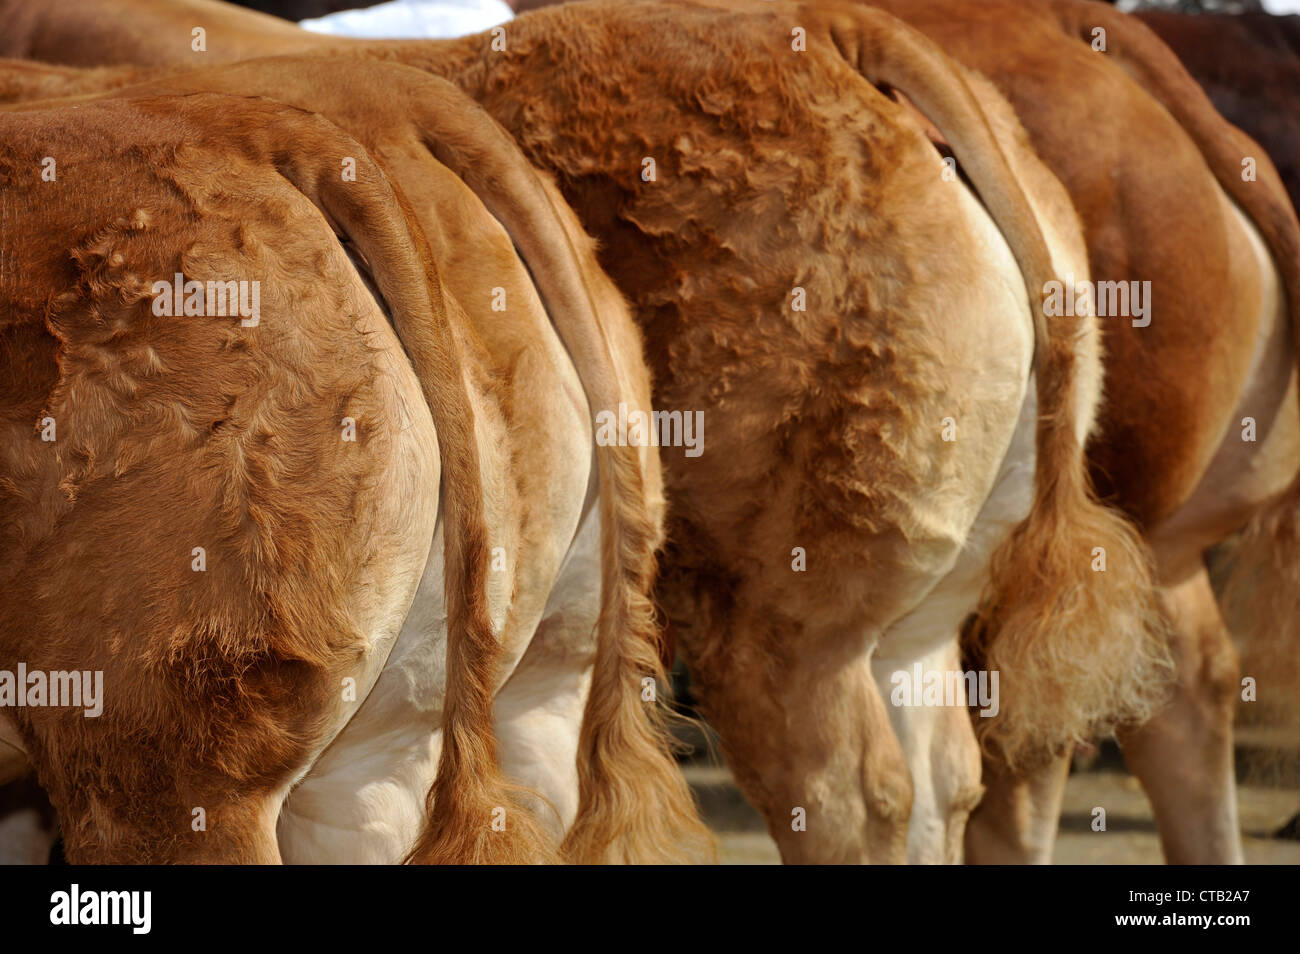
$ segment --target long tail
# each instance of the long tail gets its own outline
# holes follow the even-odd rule
[[[1029,515],[994,553],[983,605],[967,636],[969,653],[1000,675],[1000,716],[978,721],[984,746],[1013,766],[1028,764],[1069,744],[1148,717],[1163,699],[1172,673],[1163,627],[1154,601],[1149,558],[1135,529],[1118,513],[1100,504],[1091,490],[1076,424],[1080,401],[1074,328],[1064,320],[1048,321],[1043,309],[1046,283],[1055,278],[1042,231],[977,100],[951,63],[924,36],[884,12],[858,6],[802,7],[802,26],[826,30],[844,57],[868,80],[900,89],[944,135],[1013,252],[1025,282],[1035,326],[1034,368],[1039,412],[1036,436],[1035,498]],[[1099,548],[1104,551],[1106,572],[1093,571]]]
[[[1170,112],[1198,147],[1221,187],[1251,218],[1270,249],[1285,288],[1296,364],[1300,367],[1300,225],[1277,170],[1261,146],[1221,116],[1172,51],[1143,22],[1098,3],[1070,2],[1054,6],[1065,31],[1088,40],[1097,25],[1106,29],[1108,54]],[[1299,472],[1285,493],[1253,518],[1235,547],[1223,596],[1223,608],[1243,651],[1243,673],[1257,679],[1258,714],[1264,722],[1285,723],[1300,736],[1300,476]],[[1253,160],[1255,178],[1243,177],[1248,160]]]
[[[579,746],[580,803],[576,819],[562,846],[565,859],[579,863],[712,860],[713,840],[698,817],[690,791],[673,758],[657,695],[666,679],[659,653],[659,633],[649,596],[655,573],[655,551],[662,539],[662,485],[657,456],[648,448],[601,446],[596,447],[602,528],[602,592],[593,680],[584,715]],[[594,247],[556,188],[528,163],[512,139],[485,111],[445,80],[430,78],[440,89],[406,105],[435,157],[463,179],[507,230],[530,269],[548,311],[578,371],[593,415],[616,411],[620,402],[649,411],[650,386],[637,331],[618,291],[596,262]]]
[[[274,166],[324,213],[337,231],[349,239],[367,262],[417,374],[435,424],[441,448],[443,485],[440,504],[445,524],[445,590],[448,621],[447,687],[443,719],[443,741],[437,778],[430,792],[426,826],[411,857],[418,861],[453,863],[508,863],[556,860],[554,846],[527,808],[527,799],[504,776],[496,755],[493,728],[493,695],[499,668],[500,645],[493,630],[487,605],[488,537],[474,421],[438,275],[428,245],[405,200],[361,146],[320,117],[268,103],[257,104],[268,112],[267,121],[245,131],[243,146]],[[353,155],[358,162],[356,181],[342,182],[334,156]],[[494,819],[506,805],[505,830],[494,830]],[[253,101],[240,99],[241,109],[253,109]],[[293,116],[292,128],[285,130],[285,114]]]

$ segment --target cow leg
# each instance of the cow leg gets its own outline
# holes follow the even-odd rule
[[[59,808],[65,852],[70,864],[147,864],[159,855],[157,845],[168,845],[167,863],[281,864],[274,823],[284,792],[245,798],[225,792],[202,795],[182,801],[156,802],[149,806],[148,817],[117,827],[120,819],[106,817],[105,806],[89,794],[80,795]]]
[[[1167,862],[1178,864],[1219,864],[1244,862],[1237,815],[1233,750],[1233,715],[1240,674],[1237,656],[1215,600],[1206,569],[1201,564],[1185,580],[1161,588],[1161,598],[1173,628],[1172,642],[1179,675],[1172,702],[1142,727],[1119,734],[1127,765],[1139,779],[1152,802]]]
[[[970,864],[1050,864],[1070,763],[1068,752],[1027,773],[1016,773],[1009,770],[1000,759],[986,757],[983,762],[984,797],[969,820],[965,838],[966,862]]]
[[[914,864],[957,864],[962,862],[964,828],[981,795],[979,747],[965,703],[954,706],[904,706],[891,704],[888,711],[908,765],[914,793],[907,843],[907,861]],[[921,660],[922,672],[946,673],[960,670],[960,654],[955,641]],[[911,668],[892,660],[878,659],[873,666],[882,696],[889,697],[895,672],[911,678]]]
[[[713,643],[726,649],[699,659],[690,659],[693,691],[721,738],[724,755],[744,795],[763,816],[785,863],[904,863],[912,792],[907,766],[871,672],[870,656],[857,634],[812,641],[800,623],[771,613],[760,619],[745,613],[731,619],[729,638]]]

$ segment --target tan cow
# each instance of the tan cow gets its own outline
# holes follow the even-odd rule
[[[109,4],[98,0],[62,0],[54,8],[19,0],[0,0],[0,19],[6,26],[0,41],[0,55],[85,66],[119,63],[162,66],[185,62],[198,66],[258,56],[304,52],[340,43],[308,32],[283,19],[215,0],[126,0]]]
[[[796,11],[810,25],[805,50],[791,46],[790,13],[783,7],[746,19],[676,7],[586,6],[527,17],[512,25],[508,50],[485,56],[483,37],[449,44],[381,44],[357,48],[450,74],[506,124],[534,161],[555,171],[586,225],[604,239],[603,262],[635,304],[648,337],[660,407],[705,411],[714,444],[698,461],[668,453],[672,522],[669,577],[660,593],[682,630],[684,646],[743,787],[764,812],[787,860],[955,860],[966,815],[979,795],[978,755],[963,709],[887,708],[893,677],[918,662],[930,670],[957,669],[955,633],[989,579],[990,666],[1002,674],[1001,713],[988,737],[1012,749],[1053,747],[1147,713],[1160,696],[1164,658],[1149,621],[1145,559],[1128,527],[1088,499],[1079,446],[1097,398],[1099,370],[1090,316],[1044,322],[1040,294],[1056,273],[1087,274],[1076,222],[1060,189],[1030,155],[989,89],[980,90],[997,134],[953,69],[897,20],[860,10],[851,14],[862,43],[846,58],[816,11]],[[994,220],[934,151],[913,113],[883,97],[863,76],[902,90],[947,136]],[[1108,554],[1108,574],[1093,572],[1098,546]],[[582,53],[592,47],[620,51],[614,60]],[[1041,232],[1047,232],[1058,272],[1046,258]]]
[[[119,101],[45,102],[0,115],[6,152],[3,298],[6,340],[4,593],[0,668],[102,670],[106,700],[98,719],[56,708],[7,709],[0,725],[52,795],[70,860],[180,860],[523,861],[558,857],[589,861],[667,859],[707,855],[709,843],[642,694],[660,675],[647,596],[662,507],[657,458],[635,448],[594,446],[590,406],[648,407],[648,384],[635,331],[572,220],[480,110],[447,84],[401,66],[366,65],[390,98],[405,88],[416,107],[402,126],[369,125],[376,157],[324,119],[263,100],[205,92],[180,97],[140,88]],[[160,314],[154,275],[194,282],[260,281],[258,319]],[[504,230],[471,189],[430,156],[430,148],[469,152],[498,175],[484,195],[511,225],[540,281],[540,298]],[[356,79],[332,71],[311,78],[317,92],[341,101]],[[395,193],[383,168],[401,169],[416,189]]]

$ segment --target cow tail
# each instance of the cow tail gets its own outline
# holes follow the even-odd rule
[[[1050,255],[1037,221],[977,100],[951,62],[921,34],[883,12],[857,7],[815,7],[804,19],[826,28],[842,55],[870,82],[899,88],[942,132],[1014,254],[1026,286],[1035,329],[1034,370],[1038,403],[1034,497],[1030,512],[995,551],[980,609],[966,633],[968,658],[999,675],[999,716],[976,721],[984,748],[1014,767],[1026,766],[1071,744],[1148,717],[1167,695],[1172,673],[1165,630],[1154,600],[1150,558],[1135,528],[1120,514],[1100,503],[1091,488],[1076,420],[1080,407],[1076,319],[1048,319],[1043,309],[1048,282],[1054,278]]]
[[[672,753],[661,694],[666,683],[659,628],[650,597],[656,570],[655,552],[662,538],[663,497],[659,460],[653,448],[595,446],[601,525],[601,598],[592,682],[584,713],[578,747],[579,808],[561,849],[566,860],[581,863],[623,862],[640,863],[712,860],[715,848]],[[436,97],[408,105],[433,155],[464,180],[507,231],[531,271],[548,312],[579,373],[595,427],[601,412],[617,413],[619,403],[650,411],[650,381],[642,356],[640,336],[617,289],[597,264],[593,244],[555,188],[530,165],[511,138],[483,109],[445,80],[437,80]]]
[[[1105,30],[1107,53],[1169,112],[1196,144],[1221,187],[1250,217],[1270,250],[1285,289],[1295,361],[1300,367],[1300,225],[1279,174],[1262,147],[1220,115],[1203,90],[1159,37],[1140,20],[1095,3],[1062,5],[1058,11],[1068,32],[1090,41],[1097,26]],[[1286,490],[1252,518],[1233,548],[1221,603],[1242,651],[1242,672],[1257,679],[1257,718],[1300,734],[1300,471]]]
[[[530,811],[528,794],[509,782],[499,766],[493,723],[493,696],[500,665],[500,645],[492,626],[487,599],[488,537],[473,410],[465,386],[460,357],[450,329],[445,301],[429,246],[405,200],[361,146],[318,117],[294,111],[301,125],[277,140],[275,121],[263,130],[268,155],[281,173],[320,208],[338,232],[352,242],[371,270],[376,285],[390,309],[394,327],[413,364],[435,424],[442,458],[441,512],[445,531],[445,599],[447,615],[447,680],[438,771],[428,796],[423,829],[406,860],[419,863],[522,863],[558,860],[556,846]],[[343,154],[357,157],[356,181],[342,182],[333,157]],[[292,151],[275,144],[293,141]]]

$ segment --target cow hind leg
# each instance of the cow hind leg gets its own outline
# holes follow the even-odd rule
[[[959,864],[963,859],[963,841],[966,823],[981,796],[979,747],[964,698],[955,705],[905,706],[890,704],[889,712],[907,762],[914,792],[907,847],[907,862],[919,864]],[[960,671],[960,655],[955,641],[926,657],[921,663],[923,672],[945,674]],[[882,696],[889,699],[890,687],[896,684],[895,673],[910,678],[910,668],[882,658],[873,665]]]
[[[965,862],[971,864],[1047,864],[1051,861],[1070,764],[1068,751],[1022,773],[1013,772],[998,758],[986,757],[983,762],[984,797],[970,819],[965,838]]]
[[[785,863],[904,863],[913,789],[905,761],[872,674],[868,654],[848,651],[847,645],[861,646],[858,639],[799,640],[799,646],[781,652],[793,639],[771,639],[773,622],[770,616],[765,626],[756,619],[745,620],[750,637],[724,661],[714,656],[692,663],[692,684],[711,723],[718,729],[727,761],[747,798],[762,814]]]
[[[1171,703],[1141,727],[1119,733],[1127,765],[1138,777],[1153,804],[1166,861],[1178,864],[1242,863],[1243,859],[1237,815],[1233,750],[1233,714],[1240,672],[1236,652],[1217,606],[1206,569],[1199,565],[1189,577],[1160,589],[1161,599],[1173,627],[1172,643],[1177,662],[1178,680]]]

